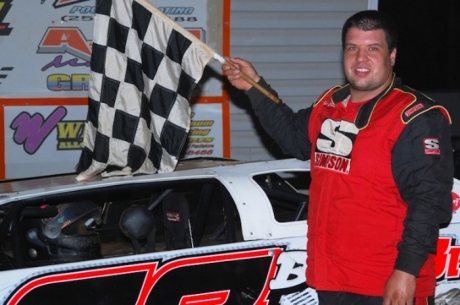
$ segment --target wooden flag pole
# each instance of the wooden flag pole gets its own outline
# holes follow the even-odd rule
[[[273,94],[256,82],[246,74],[240,71],[240,76],[246,81],[254,87],[272,101],[277,104],[279,103],[279,99]],[[227,60],[222,61],[218,59],[222,64],[227,64],[231,66],[232,68],[237,69],[237,68],[234,64]]]
[[[160,18],[166,23],[179,32],[188,39],[199,46],[215,59],[219,61],[222,64],[227,64],[235,68],[235,66],[230,62],[226,60],[219,54],[199,39],[163,13],[159,10],[153,5],[146,0],[134,0],[141,4],[151,12]],[[240,71],[240,76],[246,81],[272,101],[279,104],[279,100],[277,97],[257,83],[247,75]]]

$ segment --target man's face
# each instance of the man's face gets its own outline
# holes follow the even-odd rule
[[[361,102],[373,98],[390,84],[392,79],[392,74],[396,56],[396,48],[390,53],[385,38],[385,33],[383,30],[363,31],[354,27],[349,29],[345,37],[344,52],[344,71],[347,79],[351,87],[351,102]]]

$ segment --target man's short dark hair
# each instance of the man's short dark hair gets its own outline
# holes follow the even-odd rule
[[[349,29],[354,27],[364,31],[369,31],[381,29],[385,32],[386,41],[389,48],[390,52],[397,47],[398,33],[397,25],[390,16],[382,12],[375,10],[367,10],[356,13],[346,20],[343,26],[342,31],[342,47],[345,48],[345,37]]]

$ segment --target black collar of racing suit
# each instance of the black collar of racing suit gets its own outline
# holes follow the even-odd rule
[[[366,128],[370,120],[372,114],[378,102],[390,92],[392,88],[400,84],[401,84],[401,80],[395,76],[393,72],[392,80],[390,84],[386,89],[381,92],[376,96],[360,107],[359,111],[354,123],[359,130]],[[344,100],[350,95],[350,86],[351,85],[347,84],[332,94],[331,98],[334,103],[335,104]]]

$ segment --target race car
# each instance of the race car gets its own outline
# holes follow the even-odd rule
[[[0,184],[0,304],[166,304],[184,305],[199,304],[215,305],[224,304],[318,304],[316,292],[305,284],[307,216],[310,162],[293,159],[250,162],[217,159],[196,159],[180,161],[175,172],[160,174],[103,178],[99,176],[83,182],[77,182],[75,174],[5,182]],[[453,193],[454,213],[450,224],[441,230],[438,246],[437,265],[438,286],[436,292],[436,304],[447,304],[460,299],[460,245],[456,244],[460,237],[460,181],[455,179]]]

